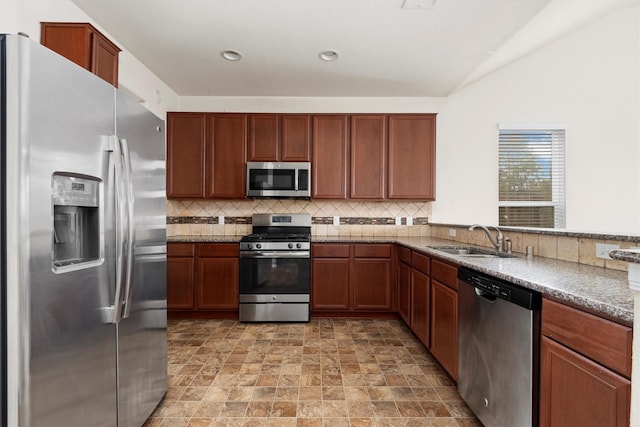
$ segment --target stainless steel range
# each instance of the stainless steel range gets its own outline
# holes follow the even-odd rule
[[[252,218],[253,233],[242,238],[240,244],[240,272],[239,319],[243,322],[309,322],[310,302],[310,271],[311,217],[307,214],[254,214]]]

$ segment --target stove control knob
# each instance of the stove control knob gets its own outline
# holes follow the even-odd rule
[[[247,246],[248,249],[252,249],[252,244],[250,243],[248,243]]]
[[[256,246],[257,249],[261,249],[262,245],[259,243],[257,243]]]
[[[302,246],[302,244],[301,243],[297,243],[296,246],[296,248],[300,249]]]
[[[288,246],[288,248],[292,249],[293,247],[293,243],[289,243]]]

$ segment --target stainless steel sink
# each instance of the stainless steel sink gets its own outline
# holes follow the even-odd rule
[[[507,254],[500,254],[494,251],[481,249],[465,246],[428,246],[429,248],[449,254],[466,257],[492,258],[505,257],[512,257],[515,255]]]

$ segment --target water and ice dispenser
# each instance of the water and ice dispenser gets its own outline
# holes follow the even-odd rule
[[[95,178],[65,174],[54,174],[52,187],[53,221],[54,234],[53,239],[52,262],[54,271],[69,268],[81,268],[84,263],[90,263],[100,259],[100,215],[99,180]]]

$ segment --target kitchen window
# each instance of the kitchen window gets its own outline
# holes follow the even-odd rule
[[[565,127],[557,125],[501,125],[499,127],[499,225],[506,226],[545,228],[564,228],[566,224],[565,201]]]

